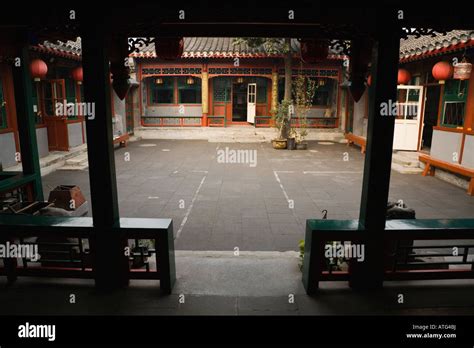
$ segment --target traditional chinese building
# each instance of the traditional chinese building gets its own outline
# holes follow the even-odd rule
[[[45,157],[52,151],[66,151],[86,143],[85,117],[96,117],[87,113],[87,109],[80,105],[85,102],[82,82],[83,76],[81,62],[81,41],[78,37],[77,40],[53,43],[48,41],[30,47],[31,94],[33,99],[33,110],[36,127],[36,139],[38,146],[39,157]],[[4,168],[14,165],[20,160],[17,155],[20,151],[13,84],[14,57],[7,54],[0,58],[0,162]],[[114,117],[114,137],[118,139],[125,134],[133,133],[133,112],[132,91],[125,101],[120,100],[112,89],[111,103],[112,113]],[[70,102],[75,105],[75,110],[66,107]],[[136,84],[132,78],[131,83],[133,89]]]
[[[468,179],[468,193],[474,195],[474,123],[474,73],[468,71],[474,59],[474,30],[454,30],[444,33],[435,33],[431,35],[409,36],[400,42],[400,68],[398,78],[398,112],[395,123],[393,150],[418,151],[424,153],[419,159],[424,163],[430,164],[424,174],[434,174],[433,166]],[[367,129],[367,117],[370,89],[367,89],[359,102],[355,103],[348,115],[349,120],[346,128],[347,138],[364,146]]]
[[[137,52],[130,55],[136,59],[137,77],[140,84],[139,92],[141,123],[144,127],[163,126],[207,126],[254,125],[260,127],[270,126],[271,114],[278,102],[283,98],[284,84],[284,62],[282,53],[267,53],[263,47],[253,48],[244,43],[235,44],[235,38],[185,37],[183,52],[180,58],[171,61],[156,58],[155,43],[147,44]],[[302,74],[316,80],[317,86],[308,120],[308,127],[338,128],[340,125],[342,92],[339,86],[342,79],[342,61],[344,56],[330,50],[327,58],[316,64],[307,64],[302,61],[300,53],[300,42],[295,39],[291,42],[293,57],[293,75]]]

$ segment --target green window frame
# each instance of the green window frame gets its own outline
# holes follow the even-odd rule
[[[4,90],[3,83],[2,79],[0,77],[0,129],[4,129],[8,128],[8,123],[6,107],[6,103]]]
[[[189,85],[186,80],[190,77],[177,77],[178,91],[178,104],[202,104],[201,79],[192,76],[194,83]]]
[[[64,80],[65,86],[65,90],[67,103],[75,103],[77,102],[76,97],[76,82],[71,78],[65,78]],[[78,115],[73,115],[75,116],[68,116],[68,119],[78,119]]]
[[[213,102],[230,102],[232,97],[231,92],[231,88],[232,82],[231,78],[227,77],[217,77],[213,78]]]
[[[149,79],[149,104],[174,104],[175,98],[174,88],[174,84],[175,78],[173,77],[161,77],[164,83],[160,84],[156,84],[156,79]]]
[[[270,80],[262,77],[254,77],[256,78],[251,78],[249,79],[249,83],[256,83],[257,85],[257,96],[256,103],[259,104],[265,104],[267,103],[268,81]]]
[[[451,79],[446,81],[443,96],[442,113],[440,123],[442,127],[456,128],[464,126],[466,109],[465,111],[468,91],[468,80],[455,80]]]
[[[43,107],[45,115],[50,116],[56,116],[56,103],[63,103],[65,98],[64,93],[64,79],[57,79],[55,80],[47,80],[41,82],[42,86],[43,94]]]

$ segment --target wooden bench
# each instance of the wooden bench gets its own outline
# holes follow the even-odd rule
[[[383,281],[461,279],[474,279],[474,267],[472,261],[467,258],[474,246],[471,242],[474,238],[474,219],[444,219],[440,220],[426,219],[401,219],[386,221],[385,229],[380,231],[381,235],[380,245],[383,249],[383,253],[377,262],[382,263]],[[326,256],[327,246],[332,246],[335,240],[340,243],[349,242],[353,245],[364,245],[372,238],[358,220],[326,220],[306,220],[306,227],[302,276],[303,284],[308,295],[315,294],[319,287],[319,283],[325,281],[352,281],[365,276],[358,267],[357,256],[338,257],[348,264],[347,269],[337,269],[337,263]],[[455,256],[452,251],[455,246],[460,252]],[[424,241],[415,245],[412,241]],[[444,241],[438,243],[432,241]]]
[[[426,164],[425,168],[422,174],[424,176],[429,175],[434,177],[435,171],[435,167],[437,167],[460,175],[465,176],[470,178],[470,182],[468,188],[467,193],[472,196],[474,195],[474,170],[461,165],[440,160],[434,158],[428,155],[420,155],[419,158],[420,161]]]
[[[346,133],[344,137],[348,140],[347,145],[355,144],[361,147],[361,153],[365,153],[366,147],[366,139],[360,136],[355,135],[351,133]]]
[[[208,115],[207,118],[207,126],[212,127],[226,127],[226,117],[222,115]]]
[[[113,144],[119,144],[120,147],[126,147],[128,143],[129,139],[130,138],[128,134],[123,134],[123,135],[116,137],[113,140]]]

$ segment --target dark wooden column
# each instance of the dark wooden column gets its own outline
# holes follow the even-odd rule
[[[372,81],[369,102],[366,157],[364,167],[363,184],[359,219],[361,228],[366,231],[367,238],[365,242],[365,262],[359,263],[355,262],[350,282],[350,287],[367,290],[381,288],[383,284],[383,242],[382,237],[385,226],[386,208],[389,194],[394,126],[395,116],[381,116],[380,111],[382,103],[388,103],[390,99],[395,103],[397,91],[397,73],[398,69],[400,40],[395,11],[386,11],[377,18],[378,24],[376,42],[373,48],[371,73]]]
[[[128,284],[128,260],[124,255],[125,239],[113,227],[119,227],[119,217],[115,163],[114,156],[111,103],[109,61],[106,34],[100,19],[90,22],[98,25],[87,25],[82,32],[82,59],[84,75],[84,87],[85,103],[95,103],[95,117],[87,119],[86,124],[90,182],[93,218],[95,237],[92,241],[92,246],[95,260],[96,284],[99,288],[117,288]]]
[[[34,175],[33,187],[34,191],[33,198],[36,200],[43,200],[43,193],[40,168],[39,156],[37,144],[35,117],[33,111],[33,103],[32,92],[33,84],[29,69],[30,62],[29,59],[29,45],[27,31],[18,33],[17,42],[17,52],[16,61],[12,64],[15,101],[20,147],[21,158],[24,175]],[[16,63],[20,63],[18,67]]]

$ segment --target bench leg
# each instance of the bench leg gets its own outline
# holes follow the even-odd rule
[[[363,145],[361,145],[361,153],[364,154],[365,154],[366,150],[366,147]]]
[[[430,171],[430,164],[428,163],[426,163],[424,170],[422,174],[422,176],[426,176]]]
[[[472,178],[471,178],[467,193],[471,196],[474,196],[474,177]]]

